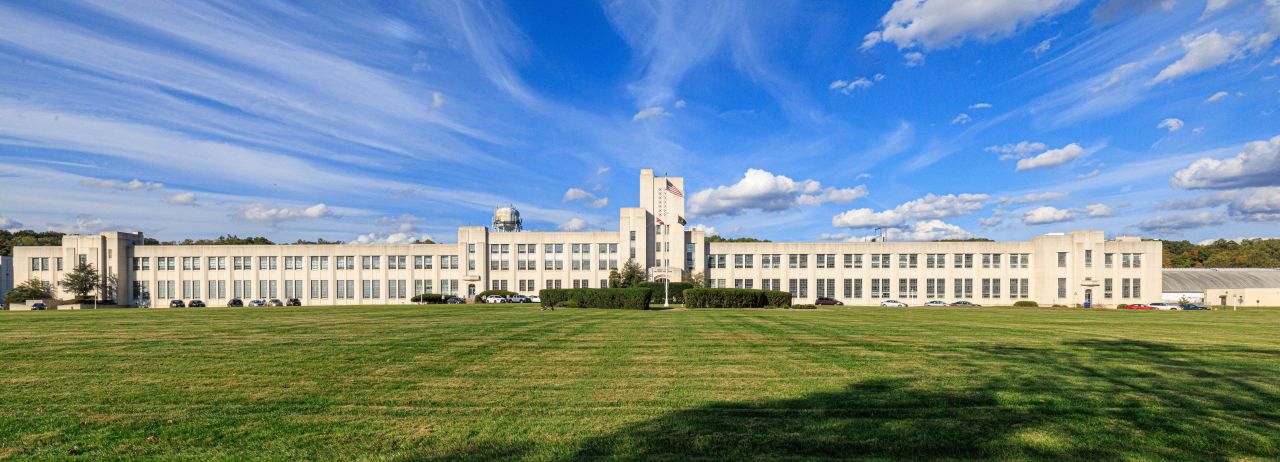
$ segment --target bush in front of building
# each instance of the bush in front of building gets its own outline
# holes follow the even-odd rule
[[[786,309],[809,310],[817,309],[817,306],[812,304],[803,304],[799,305],[792,305]]]
[[[42,300],[51,299],[53,296],[50,290],[38,279],[31,279],[16,286],[4,295],[4,304],[19,303],[24,303],[28,300]]]
[[[538,291],[542,306],[547,307],[622,309],[648,309],[654,292],[648,288],[585,288],[583,289],[545,289]]]
[[[1022,300],[1014,302],[1013,307],[1038,307],[1038,303],[1034,301]]]
[[[690,289],[684,291],[684,303],[687,308],[764,308],[768,301],[766,291],[749,289],[710,288]]]
[[[792,306],[792,297],[790,293],[785,291],[765,291],[766,299],[766,306],[771,307],[778,307],[783,308]]]
[[[693,288],[692,284],[685,282],[671,282],[668,287],[670,299],[672,303],[683,303],[683,291]],[[664,292],[664,283],[660,281],[656,282],[646,282],[639,285],[639,287],[651,289],[654,297],[658,299],[662,299]]]
[[[483,298],[492,295],[497,295],[505,297],[516,295],[516,292],[509,291],[503,290],[487,290],[481,292],[474,297],[474,302],[479,303],[483,303]]]
[[[411,298],[411,301],[417,303],[436,304],[440,304],[444,303],[444,296],[441,294],[432,294],[428,293],[426,294],[422,294],[416,295]]]

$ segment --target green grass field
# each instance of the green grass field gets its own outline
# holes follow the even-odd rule
[[[1142,312],[1004,308],[952,309],[841,308],[813,311],[761,310],[628,311],[569,309],[544,312],[526,306],[435,306],[0,312],[0,459],[369,460],[529,459],[717,460],[774,459],[1215,460],[1280,460],[1280,311],[1202,312]]]

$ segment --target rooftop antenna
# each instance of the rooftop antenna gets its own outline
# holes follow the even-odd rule
[[[881,227],[877,227],[873,230],[877,232],[877,236],[872,240],[875,242],[885,242],[886,239],[885,228]]]

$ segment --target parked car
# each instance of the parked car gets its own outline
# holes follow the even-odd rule
[[[942,301],[938,301],[934,300],[936,301],[930,301],[924,304],[923,306],[928,307],[944,307],[949,306],[946,302]]]
[[[507,303],[508,299],[501,295],[489,295],[482,298],[482,302],[491,304],[498,303]]]
[[[255,300],[250,301],[249,306],[256,307],[261,307],[266,306],[266,302],[264,300],[260,299],[255,299]]]
[[[198,300],[192,300],[188,305],[188,307],[206,307],[205,303],[201,300],[196,299]]]
[[[36,303],[32,305],[30,309],[34,311],[37,310],[46,310],[47,308],[45,304],[43,303]]]
[[[228,307],[243,307],[244,305],[243,301],[242,300],[237,298],[232,298],[234,299],[229,300],[227,304]]]
[[[528,297],[529,302],[532,303],[540,303],[540,296],[538,295],[533,295]]]
[[[447,304],[464,304],[467,302],[466,301],[460,298],[455,296],[456,297],[449,297],[446,301]]]
[[[895,300],[885,300],[880,303],[880,306],[885,307],[908,307],[908,304]]]
[[[298,298],[290,298],[285,302],[286,306],[303,306]]]
[[[973,307],[979,307],[982,305],[975,304],[968,301],[957,301],[955,302],[950,304],[950,306]]]
[[[530,297],[523,295],[517,294],[511,296],[507,298],[509,303],[531,303]]]
[[[829,297],[817,297],[814,304],[817,305],[843,305],[842,302]]]
[[[1210,308],[1203,306],[1192,304],[1185,305],[1180,305],[1181,310],[1212,310]]]
[[[1120,307],[1121,309],[1138,310],[1155,310],[1155,308],[1148,305],[1142,304],[1131,304],[1129,305],[1123,305]]]
[[[177,299],[171,301],[169,305],[170,308],[174,308],[185,307],[184,301],[180,300],[175,300]]]
[[[277,299],[272,299],[269,301],[269,305],[272,306],[277,307],[284,306],[283,302],[281,300]]]
[[[1157,310],[1180,310],[1181,308],[1179,305],[1171,303],[1165,303],[1162,302],[1158,303],[1151,303],[1147,305]]]

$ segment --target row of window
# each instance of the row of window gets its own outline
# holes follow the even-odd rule
[[[981,299],[997,299],[1006,297],[1002,289],[1007,287],[1007,297],[1013,299],[1031,299],[1030,280],[1026,278],[1013,278],[1005,280],[998,278],[978,278]],[[974,298],[974,278],[957,278],[952,280],[951,291],[947,290],[947,280],[942,278],[925,278],[923,288],[923,298],[945,298],[949,292],[954,298]],[[843,298],[863,298],[865,287],[869,288],[869,298],[878,299],[895,298],[893,294],[894,286],[889,278],[873,278],[864,286],[864,279],[843,279]],[[903,278],[896,281],[896,298],[916,299],[922,295],[920,280],[915,278]],[[816,297],[838,297],[835,278],[813,280]],[[1141,280],[1137,278],[1123,278],[1121,298],[1141,298]],[[794,297],[805,298],[809,296],[809,279],[789,279],[786,290]],[[781,290],[781,279],[767,279],[761,279],[761,288],[765,290]],[[732,279],[732,288],[753,289],[755,285],[753,279]],[[1113,279],[1107,277],[1104,281],[1103,298],[1109,299],[1114,298]],[[1067,278],[1058,278],[1058,298],[1067,298]],[[714,288],[727,288],[727,279],[711,279],[710,286]]]
[[[864,268],[864,254],[787,254],[787,268],[798,269],[809,268],[810,257],[813,257],[814,267],[821,269],[840,268]],[[937,253],[920,254],[897,254],[897,268],[919,268],[922,264],[926,268],[946,268],[947,254]],[[974,268],[975,255],[980,255],[980,260],[983,268],[1001,268],[1004,254],[954,254],[953,268]],[[894,262],[893,254],[869,254],[868,260],[871,268],[891,268]],[[732,254],[733,268],[754,268],[755,254]],[[767,269],[782,268],[782,254],[760,254],[761,267]],[[728,267],[729,254],[709,254],[707,258],[707,267],[713,269],[723,269]],[[1008,254],[1009,268],[1028,268],[1030,264],[1030,254]],[[842,255],[841,264],[837,265],[837,255]]]
[[[304,280],[258,280],[256,288],[253,280],[231,280],[231,298],[282,298],[303,298],[308,296],[313,299],[330,299],[330,280],[309,280],[309,292],[304,292]],[[215,300],[228,298],[227,280],[208,281],[206,286],[197,281],[182,281],[180,286],[173,280],[156,280],[153,295],[151,281],[135,281],[133,285],[135,298],[143,299],[154,298],[158,300],[175,299],[197,299],[206,298]],[[383,281],[386,288],[386,299],[403,299],[417,294],[436,293],[456,296],[460,283],[455,279],[439,281],[439,293],[433,289],[434,280],[413,280],[413,291],[409,290],[408,280],[360,280],[360,298],[383,298]],[[335,299],[355,299],[357,295],[356,280],[334,280],[333,285]],[[201,291],[202,287],[208,288],[203,297]]]
[[[1142,268],[1143,253],[1121,253],[1121,268]],[[1068,267],[1068,252],[1057,252],[1057,265],[1060,269]],[[1083,257],[1083,266],[1088,269],[1093,267],[1093,250],[1085,250]],[[1113,268],[1115,264],[1115,253],[1104,253],[1104,268]]]
[[[205,269],[212,270],[228,270],[228,259],[232,270],[251,270],[255,268],[262,270],[274,270],[282,266],[287,270],[325,270],[329,269],[331,259],[336,270],[350,270],[357,269],[356,256],[286,256],[282,257],[270,256],[251,257],[247,256],[238,256],[230,257],[220,256],[218,257],[154,257],[157,270],[165,271],[180,269],[186,271]],[[440,269],[459,269],[459,259],[457,255],[423,256],[413,256],[413,269],[434,269],[437,256]],[[404,255],[385,256],[387,270],[409,269],[409,257]],[[374,270],[381,269],[384,256],[360,256],[359,269]],[[153,257],[134,257],[133,262],[133,270],[150,270]],[[38,264],[47,268],[47,257],[43,259],[33,259],[33,271]],[[61,271],[61,258],[58,258],[58,266]],[[42,263],[35,260],[46,260]]]

